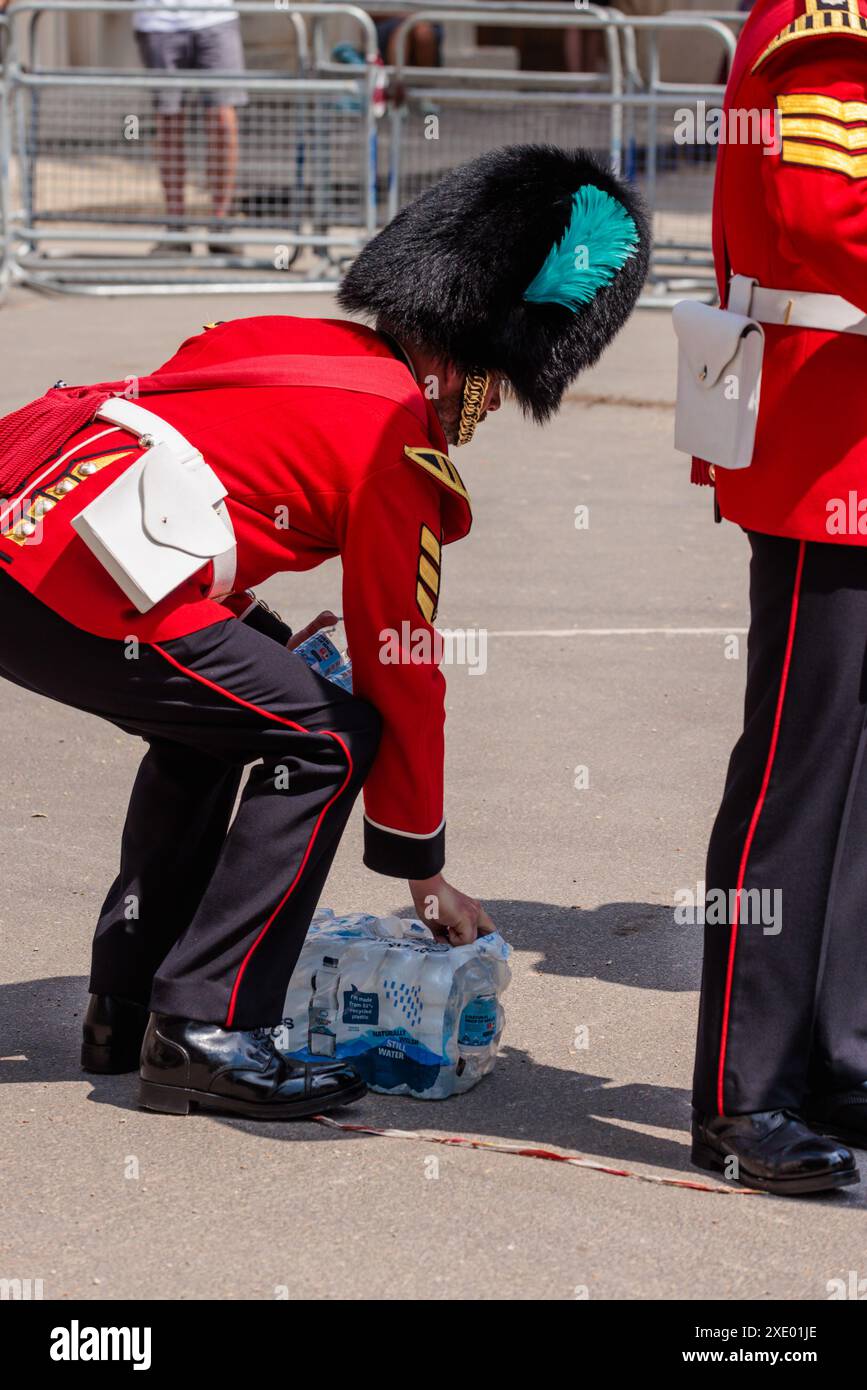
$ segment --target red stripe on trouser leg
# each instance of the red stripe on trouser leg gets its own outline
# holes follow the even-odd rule
[[[287,902],[302,876],[324,816],[345,790],[353,775],[353,764],[350,752],[344,740],[333,731],[323,730],[322,734],[333,739],[341,748],[347,760],[347,772],[341,785],[324,806],[316,820],[300,865],[285,894],[252,943],[240,965],[231,994],[225,1025],[229,1029],[233,1021],[239,989],[246,969],[256,949]],[[246,700],[207,678],[184,666],[156,643],[152,648],[185,675],[244,707],[268,719],[306,734],[311,732],[298,723],[264,709]]]
[[[748,859],[765,800],[775,758],[792,654],[797,617],[806,543],[802,540],[799,547],[792,597],[788,631],[774,720],[764,773],[759,793],[746,835],[739,865],[734,909],[731,927],[722,1020],[717,1085],[717,1102],[719,1115],[724,1115],[724,1075],[733,979],[742,894]]]

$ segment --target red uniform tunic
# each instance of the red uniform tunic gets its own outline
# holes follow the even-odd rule
[[[867,312],[867,2],[856,0],[758,0],[742,34],[725,98],[725,110],[775,112],[783,142],[776,153],[757,140],[722,144],[719,153],[714,210],[715,261],[722,303],[730,272],[754,277],[762,286],[838,295]],[[717,497],[722,515],[748,529],[800,539],[867,545],[867,517],[862,531],[836,528],[835,520],[853,492],[867,504],[867,337],[768,324],[755,453],[751,467],[738,471],[716,470]]]
[[[343,610],[353,668],[354,691],[375,705],[384,722],[378,756],[364,789],[367,818],[376,826],[401,835],[432,837],[443,824],[444,679],[438,668],[433,628],[440,583],[441,545],[466,535],[472,523],[468,498],[456,470],[445,455],[447,444],[434,409],[383,336],[350,322],[267,316],[219,324],[187,340],[156,375],[293,354],[361,361],[368,390],[321,386],[245,386],[144,395],[138,403],[168,421],[198,448],[224,484],[237,542],[236,590],[239,594],[277,572],[309,569],[339,554],[344,568]],[[21,512],[0,515],[0,552],[14,578],[67,621],[98,636],[156,642],[182,636],[235,615],[241,603],[206,600],[211,566],[144,615],[138,613],[70,526],[70,520],[139,454],[134,436],[96,421],[67,442],[55,463],[34,468],[25,495],[48,497],[50,504],[35,536],[24,545],[8,534]],[[401,379],[405,403],[393,399],[395,378]],[[399,642],[405,659],[396,661],[392,659]]]

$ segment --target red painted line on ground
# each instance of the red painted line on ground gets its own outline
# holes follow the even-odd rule
[[[426,1143],[474,1149],[559,1162],[611,1175],[659,1185],[669,1186],[722,1195],[767,1195],[758,1190],[745,1187],[713,1185],[689,1179],[681,1179],[637,1172],[633,1170],[618,1168],[578,1156],[540,1148],[532,1148],[458,1136],[434,1136],[415,1131],[379,1128],[336,1121],[324,1115],[311,1117],[317,1123],[346,1132],[417,1141]]]

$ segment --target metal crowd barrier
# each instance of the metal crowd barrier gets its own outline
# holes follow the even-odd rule
[[[451,168],[495,145],[517,142],[547,142],[592,148],[640,186],[653,219],[655,242],[651,273],[643,303],[665,305],[692,291],[712,293],[711,213],[713,178],[712,146],[677,146],[673,135],[675,111],[703,100],[718,106],[725,90],[721,84],[673,83],[662,78],[660,45],[666,36],[683,31],[708,35],[719,45],[720,60],[729,66],[736,42],[735,30],[746,16],[731,13],[723,19],[691,11],[639,18],[597,5],[574,7],[551,4],[524,9],[517,22],[523,27],[600,32],[606,65],[602,73],[533,72],[508,69],[418,68],[406,63],[411,32],[419,23],[465,23],[504,26],[517,21],[514,5],[417,8],[399,29],[394,77],[404,99],[391,109],[389,215]],[[639,66],[637,36],[644,34],[648,52],[648,75]]]
[[[31,286],[103,294],[152,289],[180,293],[243,289],[284,290],[290,281],[307,289],[332,287],[340,262],[353,255],[377,227],[375,84],[378,76],[376,31],[368,13],[352,4],[302,3],[288,7],[256,2],[237,7],[239,14],[279,14],[294,36],[294,66],[289,69],[216,72],[66,67],[48,64],[43,53],[47,15],[122,13],[131,24],[133,7],[117,0],[24,0],[7,11],[10,44],[3,70],[9,126],[11,267],[14,279]],[[215,154],[217,131],[201,101],[187,103],[181,140],[162,147],[155,101],[168,94],[201,95],[218,91],[237,106],[240,161],[231,215],[214,220],[209,195],[222,172]],[[309,25],[338,18],[351,23],[361,60],[335,74],[317,75],[310,60]],[[160,160],[169,162],[170,181],[185,192],[184,214],[166,217]]]
[[[645,84],[633,66],[629,92],[637,99],[628,109],[629,134],[627,144],[630,152],[626,172],[637,180],[653,217],[654,245],[649,282],[643,301],[666,306],[696,289],[715,299],[716,290],[711,243],[711,216],[715,167],[715,147],[709,144],[677,145],[672,136],[676,112],[697,107],[700,102],[716,108],[722,104],[725,86],[664,81],[660,50],[666,36],[678,29],[714,35],[720,42],[721,65],[728,72],[739,31],[748,16],[746,12],[667,12],[663,26],[633,16],[628,22],[633,34],[645,31],[649,49],[649,73]]]
[[[664,40],[681,31],[710,37],[727,66],[743,15],[728,11],[674,12],[642,18],[590,3],[469,3],[465,0],[369,0],[376,13],[403,16],[395,35],[395,67],[382,68],[374,23],[364,8],[348,3],[245,3],[235,7],[240,15],[278,14],[293,42],[286,67],[230,73],[175,72],[71,66],[48,61],[45,24],[51,15],[122,14],[131,25],[134,6],[123,0],[21,0],[0,17],[0,229],[0,289],[8,282],[95,294],[332,289],[346,261],[404,203],[461,161],[503,143],[545,142],[589,146],[641,187],[654,220],[655,248],[646,303],[665,304],[687,292],[711,293],[712,147],[675,144],[674,112],[699,102],[720,103],[723,86],[666,81],[661,74]],[[421,68],[408,63],[413,31],[423,24],[597,32],[604,64],[599,71],[549,72],[488,65]],[[240,155],[232,213],[215,224],[208,199],[218,176],[212,120],[199,100],[185,104],[183,170],[173,176],[185,191],[184,215],[167,219],[159,166],[167,157],[154,110],[155,97],[217,91],[238,100]],[[335,20],[351,37],[333,49]]]
[[[0,304],[5,299],[13,273],[11,254],[11,228],[8,202],[10,179],[10,145],[8,87],[6,72],[6,58],[9,35],[9,23],[5,14],[0,12]]]
[[[498,144],[543,142],[590,147],[619,167],[622,144],[624,73],[617,27],[610,19],[612,12],[597,6],[534,5],[530,7],[488,4],[443,10],[437,5],[416,9],[398,29],[394,78],[403,98],[392,106],[389,181],[389,215],[452,167]],[[412,33],[420,24],[508,26],[511,20],[528,29],[599,31],[603,37],[606,65],[605,72],[548,72],[502,68],[422,68],[408,65],[407,52]]]

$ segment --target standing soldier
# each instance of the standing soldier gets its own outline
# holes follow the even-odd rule
[[[456,171],[401,212],[361,253],[342,286],[343,307],[369,315],[377,325],[275,316],[228,322],[190,339],[128,398],[122,381],[72,389],[62,383],[0,424],[0,673],[22,686],[103,717],[148,742],[124,828],[119,875],[105,902],[96,931],[82,1062],[91,1071],[126,1071],[141,1067],[141,1101],[150,1108],[185,1114],[194,1106],[271,1119],[302,1115],[359,1097],[365,1088],[349,1066],[291,1064],[276,1054],[266,1030],[281,1020],[286,987],[355,797],[364,783],[365,864],[385,875],[406,876],[418,912],[433,898],[437,922],[455,945],[493,927],[480,904],[444,880],[443,753],[444,683],[437,665],[434,630],[445,545],[466,535],[472,522],[467,491],[446,449],[468,440],[507,384],[525,411],[541,422],[555,412],[570,381],[596,358],[633,309],[647,268],[648,239],[644,217],[629,190],[588,155],[545,147],[514,147],[489,154]],[[253,598],[250,588],[276,572],[308,569],[337,554],[344,563],[343,607],[356,687],[352,696],[319,676],[286,647],[291,630]],[[402,633],[401,662],[383,661],[383,642]],[[242,768],[255,762],[231,823]]]
[[[772,143],[732,143],[720,148],[714,208],[715,257],[722,304],[732,275],[746,277],[747,295],[739,309],[764,325],[765,350],[755,447],[750,465],[734,471],[694,461],[694,481],[714,483],[718,513],[747,530],[751,548],[751,618],[744,730],[732,754],[722,803],[709,844],[707,895],[731,903],[721,926],[708,919],[694,1088],[693,1158],[701,1167],[722,1169],[734,1157],[741,1182],[779,1193],[813,1192],[858,1181],[854,1157],[844,1143],[867,1146],[867,762],[864,758],[867,699],[867,42],[867,4],[852,0],[759,0],[742,32],[725,98],[726,113],[773,112],[778,138]],[[782,911],[772,924],[753,909],[776,899]]]

